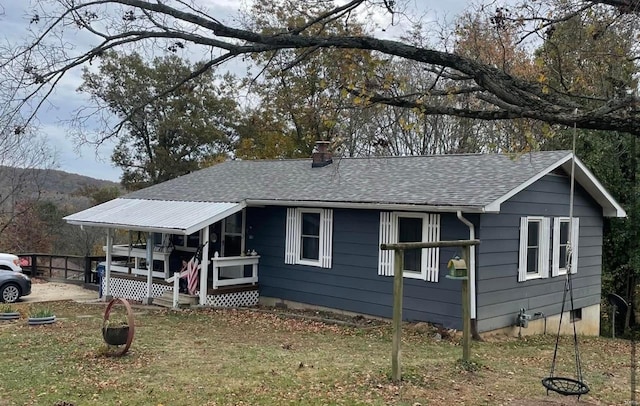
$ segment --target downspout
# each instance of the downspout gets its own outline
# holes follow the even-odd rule
[[[471,245],[469,248],[470,257],[469,262],[469,282],[470,304],[471,321],[472,337],[477,340],[482,340],[478,333],[476,315],[476,257],[476,246]],[[456,211],[457,218],[463,223],[469,227],[469,239],[471,240],[475,239],[475,227],[470,221],[463,216],[461,211]]]

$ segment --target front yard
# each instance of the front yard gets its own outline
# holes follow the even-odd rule
[[[25,315],[19,322],[0,322],[0,405],[55,405],[64,402],[75,405],[260,405],[392,404],[397,405],[455,404],[478,405],[516,404],[527,405],[572,401],[554,394],[547,398],[539,380],[549,374],[555,338],[551,336],[517,339],[503,338],[472,344],[473,365],[463,365],[457,361],[463,353],[457,339],[435,339],[432,331],[407,325],[404,331],[402,352],[403,384],[394,386],[390,381],[391,326],[384,323],[363,324],[357,328],[289,317],[275,311],[231,310],[174,312],[135,307],[136,335],[129,354],[121,358],[104,357],[104,345],[100,332],[105,305],[56,302],[47,305],[60,320],[50,326],[28,327],[25,320],[29,304],[14,305]],[[585,378],[592,392],[580,399],[582,404],[626,404],[631,397],[631,345],[627,341],[584,337],[580,343]],[[559,375],[572,377],[573,347],[571,338],[564,338],[560,344]]]

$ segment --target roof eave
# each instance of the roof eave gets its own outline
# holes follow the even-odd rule
[[[601,183],[597,179],[591,171],[576,157],[575,159],[576,167],[580,170],[575,172],[576,180],[601,206],[603,209],[603,215],[606,217],[614,217],[623,218],[627,216],[626,212],[619,203],[615,200]],[[567,173],[571,173],[570,163],[564,163],[563,168]]]
[[[305,207],[328,208],[362,209],[383,210],[406,211],[455,212],[460,211],[466,213],[481,213],[485,212],[483,206],[439,205],[409,204],[393,203],[359,202],[321,201],[289,200],[251,199],[246,199],[247,206],[290,206]]]
[[[132,199],[118,198],[94,207],[62,218],[69,224],[92,227],[110,228],[161,233],[190,235],[247,207],[245,202],[193,202],[140,199]],[[183,221],[172,221],[168,223],[162,219],[155,218],[150,221],[139,221],[139,218],[128,218],[117,215],[119,211],[131,209],[152,202],[160,202],[178,205],[177,210],[191,210],[200,214]],[[104,210],[95,212],[95,208],[105,205],[109,206]],[[206,210],[207,206],[218,205],[212,210]],[[162,211],[163,207],[154,209]],[[149,211],[155,210],[150,206]],[[188,207],[184,207],[186,203]]]
[[[483,208],[484,212],[491,213],[499,213],[501,208],[501,204],[508,200],[555,169],[561,167],[569,174],[571,174],[571,159],[575,158],[576,168],[575,177],[578,182],[594,199],[603,208],[603,216],[608,217],[626,217],[626,212],[621,206],[608,192],[589,169],[572,153],[568,153],[567,155],[538,173],[525,182],[494,201]]]
[[[76,225],[83,227],[98,227],[108,229],[122,229],[134,231],[151,232],[157,233],[176,234],[182,234],[187,235],[192,234],[187,232],[187,229],[181,228],[163,228],[155,227],[133,226],[124,224],[114,223],[106,223],[86,221],[71,220],[67,220],[67,224]]]

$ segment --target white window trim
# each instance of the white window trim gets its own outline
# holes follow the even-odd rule
[[[563,242],[560,241],[560,226],[561,222],[566,222],[568,223],[572,220],[568,217],[555,217],[553,225],[553,245],[552,268],[552,277],[566,275],[566,268],[559,268],[560,260],[560,246]],[[579,227],[579,218],[573,218],[573,221],[569,227],[571,235],[570,241],[571,251],[571,273],[573,274],[577,273],[578,255]]]
[[[398,242],[398,217],[421,218],[423,221],[423,242],[432,241],[440,241],[440,214],[434,213],[398,212],[380,212],[380,223],[379,240],[380,244],[389,244]],[[403,277],[408,278],[419,279],[431,282],[438,282],[439,268],[439,248],[422,249],[421,266],[421,273],[403,270]],[[379,250],[378,275],[389,276],[394,276],[394,250]]]
[[[287,208],[286,223],[285,258],[285,264],[294,264],[327,268],[331,268],[332,264],[332,248],[333,226],[333,209],[299,208]],[[302,236],[302,213],[320,213],[319,238],[319,260],[301,259],[302,251],[301,240]]]
[[[528,280],[549,278],[550,224],[550,218],[539,216],[527,216],[521,218],[520,225],[519,256],[518,281],[523,282]],[[527,273],[528,237],[528,227],[530,222],[540,222],[540,230],[538,238],[538,272],[534,274]]]

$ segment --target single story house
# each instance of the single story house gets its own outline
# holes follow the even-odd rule
[[[333,158],[322,144],[312,159],[228,161],[109,201],[65,218],[68,223],[107,228],[107,273],[102,288],[106,294],[150,301],[173,287],[164,281],[180,266],[175,256],[190,257],[197,253],[201,263],[198,294],[200,305],[237,306],[265,303],[312,306],[387,318],[392,316],[393,257],[380,250],[380,243],[472,239],[482,242],[471,249],[470,274],[471,316],[477,333],[513,328],[521,310],[535,318],[522,333],[551,330],[560,313],[566,276],[566,254],[570,217],[571,168],[574,163],[575,177],[572,242],[574,254],[573,283],[574,309],[566,314],[583,334],[598,334],[601,292],[603,217],[626,217],[625,212],[581,161],[568,151],[531,152],[515,156],[503,154],[467,154],[391,157]],[[448,328],[461,329],[461,282],[446,278],[448,260],[462,252],[454,247],[405,251],[403,316],[406,320],[433,322]],[[125,230],[142,238],[138,244],[113,245],[113,229]],[[121,265],[109,259],[115,254],[134,259]]]

